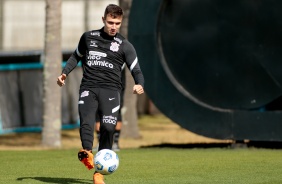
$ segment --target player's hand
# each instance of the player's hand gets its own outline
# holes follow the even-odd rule
[[[133,94],[139,94],[139,95],[144,93],[144,90],[142,86],[140,85],[134,85],[133,88]]]
[[[66,74],[61,74],[57,79],[57,83],[61,88],[64,84],[65,85]]]

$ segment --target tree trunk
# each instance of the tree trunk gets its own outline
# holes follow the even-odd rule
[[[3,33],[4,27],[3,29],[4,24],[3,26],[4,22],[3,24],[4,16],[4,9],[3,5],[4,7],[4,2],[1,0],[0,1],[0,50],[3,50]]]
[[[61,89],[56,83],[57,78],[61,72],[62,68],[61,34],[61,0],[46,0],[45,40],[45,44],[43,62],[44,60],[43,79],[44,80],[43,87],[43,120],[42,143],[43,146],[52,147],[61,147]]]
[[[127,68],[126,71],[126,84],[124,100],[124,105],[122,110],[123,118],[123,124],[121,134],[122,137],[131,138],[138,138],[140,137],[138,125],[137,106],[137,95],[134,95],[132,90],[134,83],[134,81],[129,70]],[[123,21],[122,25],[120,29],[120,32],[126,39],[128,35],[128,19],[132,0],[119,0],[119,4],[121,8],[122,8],[124,12]]]
[[[84,0],[84,29],[85,33],[87,31],[89,31],[89,8],[90,10],[89,4],[89,0]]]

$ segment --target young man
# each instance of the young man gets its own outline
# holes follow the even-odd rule
[[[132,44],[118,33],[120,27],[122,22],[123,12],[119,6],[111,4],[106,7],[102,20],[105,26],[99,30],[95,30],[84,33],[81,37],[78,46],[67,62],[61,74],[57,79],[57,85],[63,86],[68,75],[76,66],[80,60],[82,61],[83,75],[80,87],[79,105],[80,127],[80,136],[82,144],[82,148],[78,153],[78,158],[90,171],[94,166],[92,153],[95,118],[97,109],[99,114],[101,124],[100,129],[99,150],[104,149],[112,149],[113,137],[117,121],[118,113],[120,106],[120,93],[122,89],[121,72],[123,64],[126,63],[134,79],[135,83],[133,87],[133,94],[144,94],[144,78],[138,63],[136,52]],[[104,184],[103,175],[95,172],[93,175],[93,180],[94,184]]]
[[[120,96],[120,108],[118,114],[117,123],[113,137],[113,141],[112,150],[114,151],[118,151],[120,150],[119,146],[119,142],[120,134],[122,126],[122,115],[121,110],[123,106],[124,92],[126,86],[125,69],[125,65],[123,65],[122,70],[121,80],[122,82],[122,88]],[[100,135],[100,120],[99,113],[97,113],[96,116],[96,120],[95,129],[97,137],[98,142],[99,141]],[[98,150],[99,146],[99,143],[95,149],[94,149],[95,151]]]

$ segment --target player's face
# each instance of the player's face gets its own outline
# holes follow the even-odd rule
[[[113,18],[109,13],[106,17],[107,18],[103,17],[102,19],[104,23],[104,30],[107,34],[111,36],[115,36],[117,32],[118,32],[122,22],[122,16],[117,17]]]

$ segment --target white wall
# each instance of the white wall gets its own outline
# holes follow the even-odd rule
[[[3,3],[3,50],[7,50],[11,51],[15,50],[42,50],[44,46],[45,20],[45,0],[1,0]],[[80,37],[85,30],[84,17],[84,0],[62,0],[62,49],[64,50],[75,49]],[[101,19],[103,15],[105,7],[109,4],[118,4],[118,0],[90,0],[89,5],[88,18],[89,22],[88,27],[91,29],[100,29],[103,25]]]

